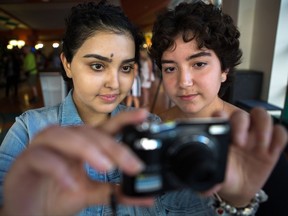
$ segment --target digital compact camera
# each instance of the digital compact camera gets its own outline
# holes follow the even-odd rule
[[[122,141],[130,147],[146,165],[144,171],[134,176],[130,176],[126,174],[122,173],[122,189],[123,193],[129,196],[136,196],[136,197],[156,195],[168,191],[188,188],[199,192],[204,191],[223,181],[225,176],[228,148],[230,141],[230,126],[227,120],[219,118],[207,118],[209,119],[187,120],[181,120],[165,123],[158,124],[145,122],[139,125],[133,126],[128,126],[124,129]]]

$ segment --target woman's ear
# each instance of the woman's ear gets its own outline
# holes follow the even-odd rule
[[[67,76],[67,77],[72,78],[71,71],[71,65],[67,60],[63,52],[62,54],[61,52],[60,57],[61,61],[64,68],[65,72]]]
[[[221,73],[221,81],[222,83],[226,81],[227,80],[227,76],[229,71],[229,69],[227,69]]]

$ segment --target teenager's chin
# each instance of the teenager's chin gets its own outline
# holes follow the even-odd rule
[[[188,106],[179,106],[179,107],[183,113],[188,114],[196,114],[199,110],[194,106],[190,106],[192,105]]]

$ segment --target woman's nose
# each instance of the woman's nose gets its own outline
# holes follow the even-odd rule
[[[106,81],[104,85],[106,88],[117,89],[119,88],[119,83],[118,72],[109,72],[111,73],[107,74]]]

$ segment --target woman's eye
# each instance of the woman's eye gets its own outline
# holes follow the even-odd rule
[[[99,71],[103,70],[104,66],[101,64],[92,64],[91,67],[93,70]]]
[[[131,65],[126,65],[122,67],[122,71],[126,73],[129,73],[133,68],[133,66]]]

